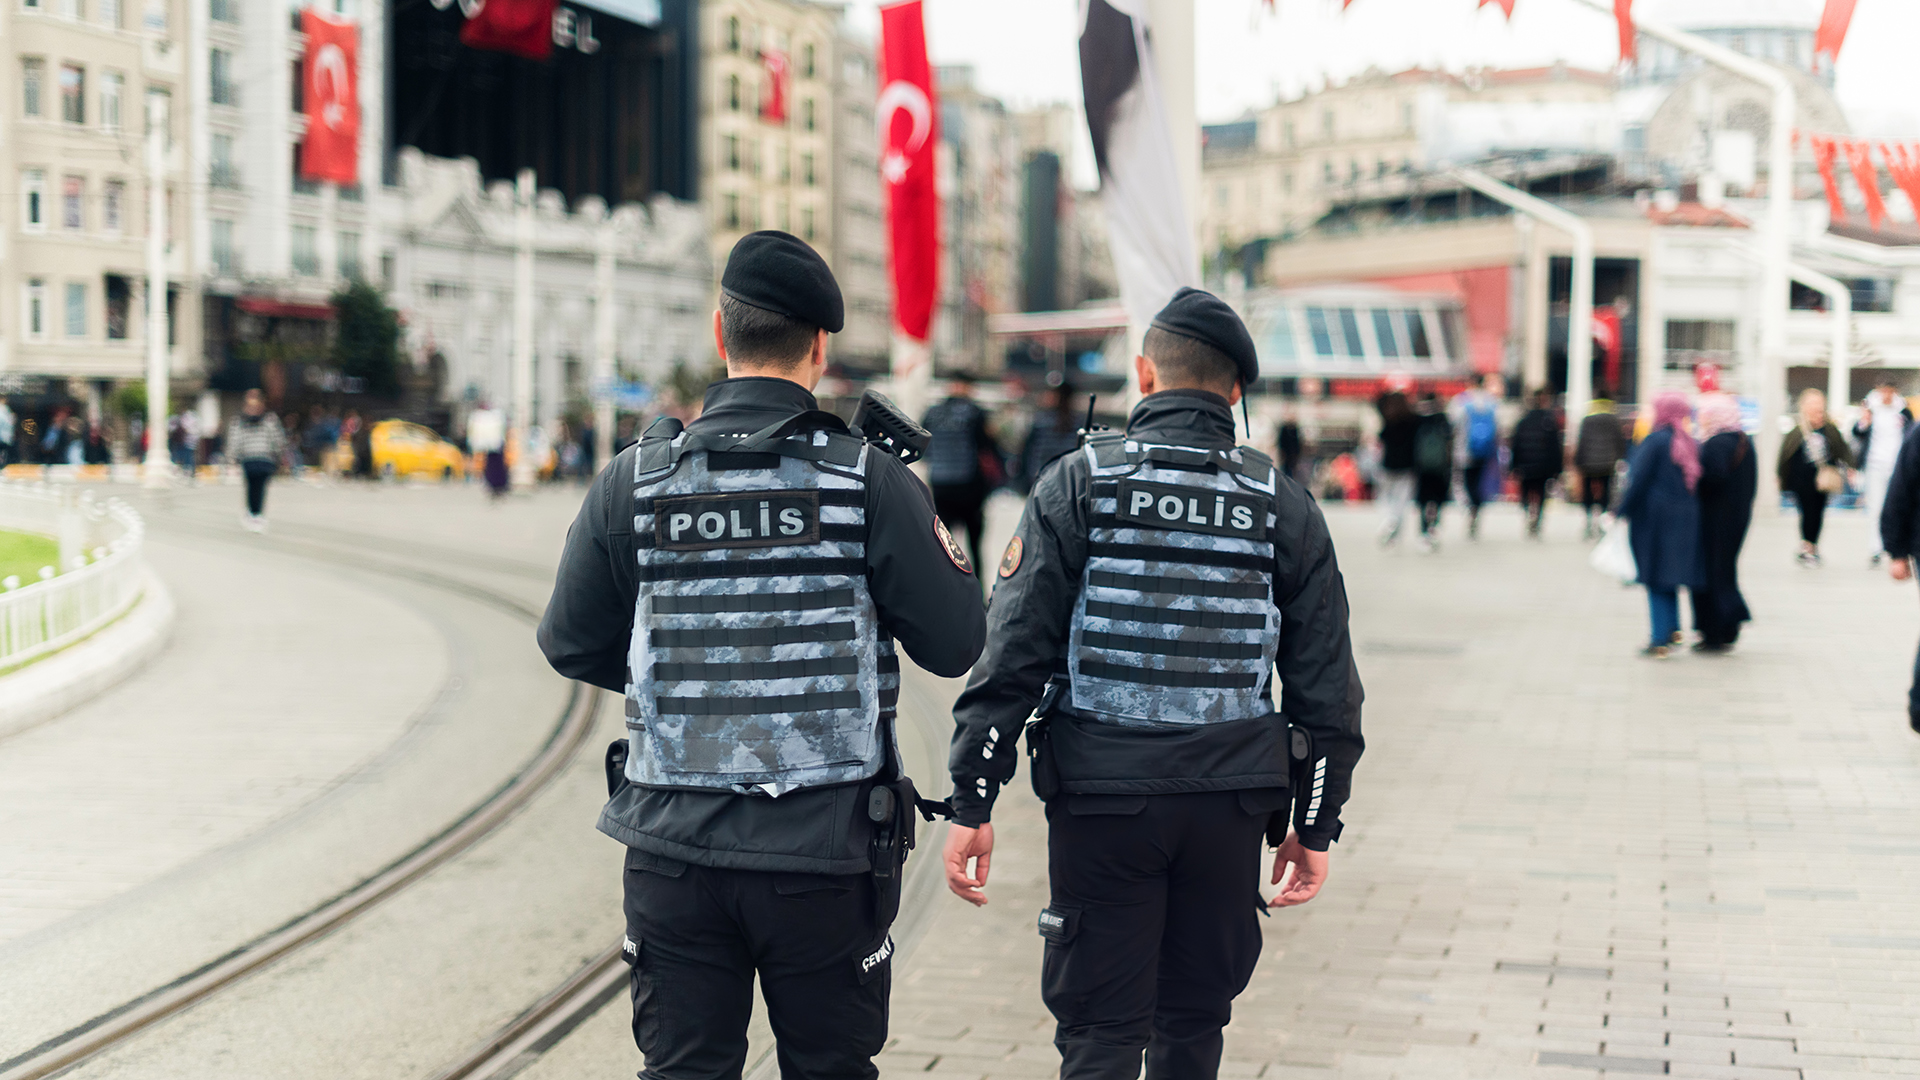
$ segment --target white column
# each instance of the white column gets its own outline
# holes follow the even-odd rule
[[[320,212],[316,242],[316,256],[320,264],[318,278],[331,293],[338,283],[339,250],[338,245],[338,214],[339,194],[338,185],[332,181],[321,181],[319,194]]]
[[[169,376],[167,338],[165,243],[166,227],[166,190],[164,170],[164,152],[168,117],[157,95],[146,95],[148,190],[146,259],[147,267],[147,432],[148,446],[144,484],[149,487],[164,487],[168,484],[167,430]]]
[[[616,268],[614,218],[609,212],[596,227],[595,304],[595,345],[592,381],[596,465],[603,468],[611,459],[615,414],[611,385],[614,380],[616,341],[614,284]]]
[[[509,439],[517,441],[518,448],[511,483],[516,487],[531,485],[535,475],[527,433],[536,420],[533,416],[534,262],[533,258],[535,177],[531,168],[519,171],[515,187],[515,226],[516,248],[514,269],[513,338],[511,365],[511,410],[509,420]]]

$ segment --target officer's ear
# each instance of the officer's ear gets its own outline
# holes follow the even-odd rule
[[[1142,397],[1158,392],[1157,369],[1153,362],[1143,354],[1136,356],[1135,363],[1136,375]]]
[[[722,317],[721,311],[717,307],[713,314],[713,331],[715,344],[718,355],[723,364],[727,361],[727,353],[724,341]]]
[[[823,377],[827,365],[826,354],[829,333],[823,329],[817,329],[805,367],[806,381],[808,390],[815,388]]]

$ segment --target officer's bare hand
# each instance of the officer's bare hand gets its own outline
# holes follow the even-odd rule
[[[1293,873],[1277,896],[1268,904],[1269,908],[1294,906],[1305,903],[1315,897],[1329,874],[1330,856],[1328,852],[1311,850],[1304,847],[1291,831],[1276,853],[1270,884],[1280,885],[1290,865]]]
[[[983,890],[988,878],[994,841],[993,829],[991,823],[984,823],[976,829],[955,824],[949,827],[943,853],[948,886],[954,894],[976,906],[984,906],[989,902]],[[968,861],[974,862],[973,877],[968,874]]]
[[[1913,573],[1911,560],[1905,558],[1891,559],[1889,565],[1889,574],[1894,581],[1904,581],[1909,579]]]

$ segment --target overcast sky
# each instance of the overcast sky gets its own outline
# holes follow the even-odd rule
[[[1232,119],[1244,111],[1358,73],[1373,64],[1393,71],[1415,65],[1456,69],[1470,66],[1526,67],[1564,60],[1578,66],[1610,70],[1618,57],[1613,19],[1568,0],[1518,0],[1511,25],[1494,5],[1476,9],[1476,0],[1357,0],[1343,13],[1338,0],[1278,0],[1275,13],[1260,0],[1197,0],[1198,109],[1203,122]],[[982,89],[1017,107],[1078,99],[1077,0],[925,0],[930,53],[936,64],[972,64]],[[1920,138],[1920,0],[1860,0],[1839,61],[1837,90],[1856,132]],[[1708,8],[1783,7],[1817,17],[1820,0],[1638,0],[1636,11],[1671,19]],[[877,33],[877,0],[852,0],[848,17],[863,33]]]

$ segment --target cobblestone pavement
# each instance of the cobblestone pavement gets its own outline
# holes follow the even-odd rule
[[[1268,921],[1263,960],[1228,1029],[1226,1077],[1526,1077],[1639,1074],[1777,1080],[1920,1074],[1920,819],[1920,742],[1907,727],[1903,701],[1919,621],[1912,592],[1865,568],[1866,522],[1853,514],[1830,517],[1827,568],[1808,571],[1793,565],[1791,520],[1766,514],[1756,524],[1742,568],[1755,621],[1735,655],[1648,661],[1634,655],[1647,634],[1644,593],[1614,586],[1588,569],[1573,512],[1554,506],[1546,542],[1526,543],[1511,508],[1490,511],[1478,544],[1453,532],[1440,555],[1378,548],[1369,511],[1329,509],[1355,611],[1369,741],[1327,887],[1314,902]],[[1000,801],[990,907],[977,912],[952,897],[897,982],[884,1076],[1038,1077],[1056,1074],[1051,1020],[1039,1001],[1036,911],[1046,903],[1044,820],[1022,779]],[[999,551],[1018,507],[1000,504],[989,532]]]

